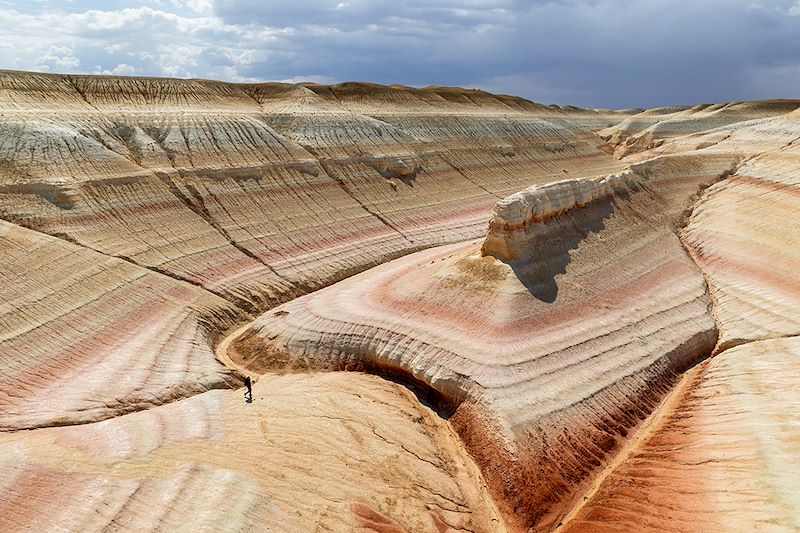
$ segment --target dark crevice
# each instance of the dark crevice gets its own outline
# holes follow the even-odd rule
[[[483,186],[473,180],[466,175],[460,168],[450,161],[445,159],[446,163],[454,170],[466,180],[470,183],[482,190],[488,194],[498,199],[503,199],[503,196],[489,190]]]
[[[373,351],[365,352],[356,349],[341,348],[335,361],[318,359],[308,354],[314,349],[303,348],[303,354],[296,353],[284,346],[273,345],[270,341],[276,338],[262,339],[253,328],[238,328],[239,336],[235,338],[227,337],[227,355],[235,366],[257,374],[275,373],[280,374],[303,374],[311,372],[351,372],[368,374],[402,386],[414,394],[420,403],[426,406],[444,420],[449,420],[456,412],[463,402],[469,398],[469,391],[476,385],[471,377],[459,374],[460,383],[456,386],[454,378],[441,381],[445,384],[445,390],[435,385],[422,376],[416,374],[411,370],[390,361]],[[275,316],[285,316],[286,311],[276,311]]]
[[[681,215],[675,229],[675,233],[686,254],[691,260],[703,278],[709,300],[708,313],[716,325],[718,339],[715,347],[712,353],[714,355],[720,352],[719,338],[721,337],[722,325],[717,317],[716,312],[718,305],[715,288],[708,274],[704,269],[696,256],[696,252],[686,241],[684,235],[694,213],[704,200],[705,193],[710,187],[723,181],[737,174],[740,168],[752,158],[748,158],[740,161],[735,167],[726,170],[720,174],[711,182],[699,189],[691,206],[684,211]]]
[[[689,358],[686,364],[665,376],[667,382],[662,385],[667,389],[661,393],[661,397],[646,416],[637,416],[640,422],[632,426],[620,435],[621,440],[618,447],[612,454],[605,458],[605,464],[598,468],[590,478],[584,480],[583,488],[572,495],[572,503],[554,525],[552,531],[557,532],[572,521],[585,505],[590,502],[609,475],[626,462],[629,458],[651,434],[653,429],[657,429],[657,425],[664,417],[668,417],[675,401],[679,401],[681,396],[690,385],[691,371],[709,359],[713,353],[709,351],[702,351],[694,357]],[[660,386],[651,382],[647,388],[658,395]]]
[[[246,247],[240,244],[231,236],[227,230],[218,223],[206,207],[201,193],[191,186],[187,184],[187,188],[192,195],[193,199],[187,197],[167,174],[157,172],[156,174],[172,194],[188,208],[203,219],[207,223],[223,237],[227,240],[230,245],[247,257],[263,265],[278,278],[288,284],[292,292],[297,292],[297,287],[295,283],[287,279],[275,270],[275,269]]]
[[[414,394],[420,403],[426,406],[444,420],[449,420],[457,410],[465,398],[452,398],[435,388],[427,381],[417,378],[407,369],[387,364],[382,361],[372,359],[370,360],[355,360],[337,370],[351,372],[361,372],[372,375],[404,387]]]
[[[101,111],[91,102],[90,102],[85,93],[79,86],[76,82],[73,76],[67,75],[61,76],[68,84],[74,88],[74,89],[87,104],[96,111]]]

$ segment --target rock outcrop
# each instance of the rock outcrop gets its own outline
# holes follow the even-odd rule
[[[498,202],[485,242],[468,243],[419,253],[389,263],[277,308],[261,317],[235,346],[239,363],[258,372],[316,369],[361,370],[398,376],[412,386],[421,386],[450,420],[481,467],[509,522],[519,527],[547,529],[557,524],[572,504],[576,488],[590,481],[592,474],[618,450],[627,433],[646,417],[683,371],[710,354],[718,338],[704,279],[675,233],[701,189],[733,172],[735,159],[675,156],[632,167],[631,171],[598,179],[564,181],[529,189]]]
[[[571,211],[613,202],[614,195],[627,195],[631,189],[636,186],[634,173],[629,171],[597,179],[567,180],[540,186],[535,186],[505,198],[497,203],[482,248],[483,255],[492,256],[505,262],[517,262],[524,261],[537,253],[537,244],[545,240],[540,233],[547,230],[550,221]]]

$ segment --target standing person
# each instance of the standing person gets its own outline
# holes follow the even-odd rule
[[[250,377],[246,375],[244,383],[246,387],[246,391],[245,396],[246,403],[252,403],[253,401],[252,390],[252,381]]]

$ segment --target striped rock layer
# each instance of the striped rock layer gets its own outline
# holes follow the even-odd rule
[[[0,492],[2,531],[135,529],[234,529],[264,527],[287,531],[326,529],[501,530],[478,472],[446,426],[410,400],[403,388],[335,373],[321,390],[304,388],[305,375],[282,396],[271,390],[269,396],[291,411],[278,435],[295,435],[287,441],[263,441],[263,431],[234,429],[255,421],[237,391],[235,401],[212,389],[241,387],[242,375],[218,362],[211,347],[228,331],[257,312],[413,250],[480,236],[496,199],[530,184],[624,168],[584,126],[601,127],[615,122],[615,115],[541,106],[516,98],[450,88],[420,90],[352,84],[332,87],[277,84],[239,85],[208,81],[72,76],[1,72],[0,83],[0,429],[4,434]],[[159,435],[168,432],[189,446],[170,459],[157,454]],[[299,451],[290,468],[247,472],[268,457],[286,458],[283,450]],[[205,430],[210,419],[228,419],[227,440]],[[201,412],[209,400],[227,402],[229,414]],[[336,446],[322,462],[325,448],[311,442],[324,432]],[[309,423],[307,411],[324,407],[317,422]],[[44,445],[69,434],[69,445]],[[354,430],[331,434],[329,424]],[[377,417],[367,422],[363,410],[376,410]],[[247,463],[235,458],[252,447]],[[316,395],[326,400],[309,404],[304,398]],[[275,481],[293,478],[294,489]],[[230,504],[244,490],[245,502]],[[305,476],[311,462],[318,473]],[[363,391],[376,388],[374,401]],[[214,494],[212,503],[197,497]]]
[[[216,362],[210,346],[220,333],[253,313],[412,250],[479,236],[497,197],[536,181],[623,166],[598,148],[603,144],[589,132],[572,124],[564,111],[513,98],[457,89],[378,88],[354,84],[332,87],[279,84],[239,85],[207,81],[48,75],[0,71],[0,217],[10,229],[0,236],[0,290],[4,304],[0,334],[0,377],[4,384],[0,427],[9,429],[101,419],[240,381]]]
[[[513,98],[457,89],[373,88],[356,84],[330,87],[277,84],[239,85],[206,81],[0,73],[0,217],[198,285],[251,311],[263,309],[412,250],[481,236],[488,215],[497,199],[532,184],[623,168],[601,148],[602,142],[588,131],[573,125],[564,111]]]
[[[800,493],[796,487],[800,475],[800,455],[797,450],[800,403],[800,390],[797,385],[797,369],[800,362],[800,338],[757,341],[732,348],[699,366],[686,375],[665,413],[655,420],[621,464],[606,475],[602,483],[563,530],[573,532],[650,531],[677,532],[717,531],[797,531],[800,527]]]
[[[643,531],[797,531],[800,527],[798,480],[800,460],[796,446],[800,424],[797,413],[798,300],[796,273],[800,267],[797,243],[797,170],[800,166],[800,154],[794,145],[800,138],[800,114],[796,111],[779,117],[750,121],[675,140],[651,152],[664,154],[692,150],[701,158],[737,153],[746,158],[733,175],[712,185],[703,193],[681,235],[688,249],[706,275],[714,303],[713,312],[720,332],[714,358],[693,369],[583,497],[585,504],[574,509],[563,526],[565,531],[616,531],[632,529]],[[646,152],[636,158],[654,157]]]
[[[711,130],[733,125],[740,125],[750,121],[784,115],[800,108],[800,100],[768,100],[752,102],[735,102],[723,104],[704,104],[691,107],[662,108],[643,111],[600,131],[599,136],[617,146],[615,152],[618,156],[623,157],[658,147],[673,139],[688,137]]]
[[[714,301],[714,313],[720,332],[718,351],[749,341],[799,334],[800,290],[795,274],[800,264],[800,250],[795,237],[800,226],[800,213],[797,209],[797,200],[800,189],[800,110],[785,115],[744,122],[673,140],[658,148],[627,158],[631,162],[663,158],[690,152],[701,158],[738,157],[743,161],[733,174],[705,189],[681,233],[687,248],[706,275]]]
[[[197,287],[41,233],[0,221],[0,261],[2,280],[0,290],[0,432],[44,426],[82,423],[103,419],[218,388],[228,388],[242,383],[238,377],[215,361],[211,346],[218,333],[231,325],[242,314],[228,302]]]
[[[797,203],[800,198],[800,146],[794,143],[800,139],[800,113],[796,112],[731,134],[731,138],[713,147],[718,151],[731,151],[745,139],[753,137],[763,151],[751,155],[734,175],[708,188],[699,202],[684,232],[684,239],[701,267],[706,272],[716,300],[716,316],[720,326],[719,350],[754,340],[800,334],[800,282],[797,275],[800,259],[797,236],[800,231],[800,211]]]
[[[556,524],[572,505],[576,487],[587,483],[600,465],[618,450],[628,432],[648,415],[684,370],[711,352],[718,338],[704,279],[675,233],[701,189],[733,171],[735,159],[676,156],[633,167],[629,172],[599,180],[565,181],[526,190],[498,203],[485,243],[473,242],[422,252],[389,263],[283,305],[259,318],[235,346],[237,360],[258,372],[314,369],[362,369],[395,376],[421,388],[450,420],[481,467],[509,522],[516,527],[547,529]]]

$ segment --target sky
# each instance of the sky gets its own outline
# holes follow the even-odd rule
[[[614,108],[647,107],[772,98],[800,98],[800,0],[749,1],[727,0],[441,0],[437,2],[417,0],[114,0],[0,0],[0,68],[48,72],[191,77],[235,81],[275,81],[332,83],[358,81],[417,86],[440,85],[460,86],[522,96],[538,102]]]

